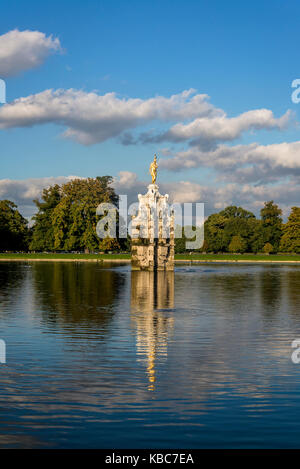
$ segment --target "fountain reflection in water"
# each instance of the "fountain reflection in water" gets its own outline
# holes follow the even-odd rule
[[[172,314],[174,307],[174,272],[168,272],[160,271],[156,272],[144,271],[133,271],[131,274],[131,310],[132,324],[136,332],[136,344],[138,360],[146,363],[147,374],[148,378],[148,391],[155,391],[156,373],[155,367],[158,360],[163,362],[167,357],[167,352],[168,340],[173,329],[174,320]]]

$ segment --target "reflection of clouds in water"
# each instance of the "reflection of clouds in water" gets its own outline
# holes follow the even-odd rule
[[[235,435],[246,431],[269,434],[288,430],[288,417],[295,411],[295,420],[298,412],[299,365],[292,364],[290,344],[300,331],[299,292],[300,268],[291,266],[200,266],[192,269],[179,267],[174,273],[158,274],[155,281],[153,273],[113,269],[98,271],[100,266],[57,268],[39,265],[24,272],[21,264],[21,284],[17,277],[18,310],[14,302],[13,277],[1,287],[6,299],[5,310],[11,319],[0,323],[14,341],[7,365],[0,367],[0,407],[1,413],[0,446],[40,446],[40,439],[44,448],[51,440],[52,446],[77,441],[103,447],[112,441],[132,447],[133,442],[141,447],[146,439],[154,446],[168,436],[167,445],[179,446],[176,431],[192,426],[188,442],[195,447],[202,439],[200,428],[215,442],[226,415]],[[25,300],[23,314],[21,308],[22,294],[26,297],[35,290],[34,321],[27,321],[32,306]],[[254,432],[238,425],[249,422],[251,416]],[[277,427],[276,412],[280,407],[282,427]],[[84,282],[88,290],[84,293],[77,288],[77,282]],[[11,438],[17,426],[20,437]],[[231,429],[226,426],[228,438],[232,437]]]
[[[0,448],[5,449],[9,448],[11,449],[16,448],[29,449],[36,448],[40,448],[38,447],[44,448],[48,446],[50,450],[51,445],[46,443],[43,441],[29,435],[21,434],[22,435],[12,434],[0,434]],[[6,429],[1,429],[4,430]]]
[[[136,343],[138,359],[147,363],[147,372],[149,383],[148,390],[154,391],[156,378],[155,373],[155,366],[156,360],[166,359],[167,355],[168,336],[173,327],[174,321],[173,316],[171,311],[174,307],[174,272],[153,272],[133,271],[131,274],[131,315],[136,331]]]
[[[272,398],[277,391],[271,383],[279,377],[289,376],[295,371],[291,364],[291,341],[299,328],[300,315],[291,301],[296,291],[296,279],[300,280],[300,269],[296,266],[216,266],[206,272],[207,267],[199,267],[198,274],[177,270],[175,277],[175,297],[176,309],[174,338],[169,350],[169,380],[176,374],[179,383],[188,381],[187,393],[192,397],[196,395],[199,403],[203,400],[207,403],[218,394],[256,400],[256,404],[264,408],[271,406]],[[282,393],[289,392],[290,382],[286,381],[281,383]],[[195,352],[191,354],[191,346]]]

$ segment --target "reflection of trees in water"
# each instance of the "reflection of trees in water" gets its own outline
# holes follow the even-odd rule
[[[178,274],[175,281],[175,287],[176,295],[184,296],[185,300],[194,305],[207,305],[210,310],[215,312],[224,311],[228,317],[236,314],[236,311],[247,311],[255,305],[256,310],[263,318],[267,318],[279,312],[283,302],[292,301],[299,304],[298,288],[300,280],[300,269],[294,268],[290,272],[291,266],[275,265],[250,265],[244,266],[241,265],[224,268],[223,266],[216,266],[207,271],[203,270],[200,275],[189,273],[190,284],[188,289],[180,285],[180,279],[182,274]]]
[[[250,275],[246,273],[237,273],[228,275],[228,273],[224,275],[218,275],[214,277],[210,277],[211,283],[211,293],[212,297],[216,296],[222,301],[227,300],[231,300],[235,299],[239,301],[242,300],[242,296],[246,294],[247,295],[250,289],[254,289],[255,283]]]
[[[116,271],[102,269],[94,264],[84,263],[84,264],[57,262],[51,263],[37,263],[33,265],[33,279],[37,304],[41,304],[43,319],[48,323],[53,325],[60,324],[73,328],[77,325],[82,325],[86,328],[92,327],[96,325],[104,326],[110,322],[113,311],[113,304],[122,292],[124,284],[124,277]]]
[[[174,321],[173,316],[170,316],[170,309],[174,308],[174,272],[153,272],[133,271],[131,274],[131,300],[132,320],[136,330],[136,343],[138,359],[147,363],[147,374],[149,383],[148,390],[154,391],[156,378],[155,373],[155,363],[158,358],[167,358],[167,351],[168,337]]]
[[[267,266],[262,266],[262,270],[259,274],[258,283],[259,284],[262,307],[261,311],[264,318],[272,316],[279,311],[282,294],[281,290],[282,276],[284,273],[281,268]]]
[[[300,312],[299,308],[300,302],[300,269],[297,265],[297,267],[289,267],[285,274],[285,291],[287,295],[288,300],[287,309],[291,316],[294,316],[295,318],[299,318]]]
[[[23,263],[13,262],[0,262],[0,302],[1,310],[4,305],[8,303],[14,302],[19,296],[26,278],[27,274],[31,267]]]
[[[294,338],[293,332],[299,328],[300,313],[295,312],[299,310],[300,290],[300,269],[290,272],[290,266],[251,265],[226,267],[220,266],[193,268],[185,272],[178,269],[175,275],[175,298],[176,306],[181,313],[177,315],[176,328],[176,338],[181,322],[182,326],[179,336],[181,340],[175,349],[169,346],[169,359],[168,380],[175,383],[177,378],[181,388],[183,382],[188,382],[191,395],[195,391],[199,400],[207,400],[208,396],[219,388],[223,391],[224,387],[234,386],[236,394],[247,395],[259,402],[271,395],[270,383],[279,375],[284,375],[291,356],[290,337]],[[299,316],[287,321],[287,309],[284,303],[288,304],[293,298],[295,303],[289,309]],[[173,392],[177,392],[176,386],[170,386]],[[251,378],[256,375],[257,381]],[[188,305],[186,313],[184,305]],[[194,312],[188,312],[190,307]]]
[[[245,300],[249,300],[249,295],[255,294],[256,284],[255,277],[246,272],[233,270],[228,269],[224,270],[224,266],[218,265],[208,269],[206,267],[197,271],[197,267],[191,271],[183,272],[177,271],[175,278],[175,293],[179,303],[183,307],[187,305],[192,308],[202,310],[217,315],[221,312],[228,317],[234,316],[237,311],[242,311],[245,307]]]

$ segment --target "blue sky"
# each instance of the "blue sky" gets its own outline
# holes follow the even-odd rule
[[[50,52],[38,66],[6,76],[8,106],[19,98],[42,93],[47,89],[78,90],[99,95],[115,92],[118,98],[126,101],[135,98],[146,101],[158,95],[167,98],[192,88],[199,94],[207,94],[213,107],[225,113],[227,118],[236,117],[251,110],[268,109],[277,120],[290,109],[294,114],[286,126],[265,124],[258,130],[256,122],[234,138],[225,141],[218,137],[216,145],[224,145],[229,148],[254,143],[264,147],[273,144],[298,142],[299,105],[291,102],[291,82],[300,76],[299,43],[300,2],[282,0],[242,2],[238,1],[151,0],[135,1],[29,1],[13,0],[2,7],[0,36],[16,29],[20,31],[38,31],[60,41],[60,50]],[[86,145],[62,136],[68,126],[55,117],[43,124],[29,122],[25,126],[17,121],[7,126],[7,114],[3,115],[3,125],[1,130],[1,115],[4,105],[0,109],[0,136],[1,146],[0,179],[13,181],[75,175],[83,177],[110,174],[116,178],[120,170],[136,173],[136,185],[149,180],[148,167],[155,151],[166,161],[171,160],[178,153],[200,148],[202,153],[192,157],[193,163],[174,168],[167,162],[161,165],[159,180],[164,185],[173,183],[175,192],[176,182],[196,184],[198,192],[193,198],[209,196],[209,188],[227,188],[234,183],[238,190],[225,197],[224,203],[236,202],[244,186],[265,188],[259,196],[256,188],[251,199],[240,200],[253,209],[268,196],[282,194],[282,204],[287,207],[297,202],[297,170],[300,163],[295,162],[298,147],[287,150],[287,159],[291,158],[291,164],[278,163],[280,148],[263,162],[265,156],[249,155],[243,167],[264,173],[262,178],[252,176],[248,181],[244,173],[240,181],[238,176],[233,180],[231,176],[239,167],[237,161],[223,172],[222,155],[211,154],[189,139],[145,142],[138,137],[146,130],[158,135],[177,125],[186,125],[198,118],[195,113],[183,119],[165,121],[153,118],[134,125],[129,130],[136,141],[130,145],[120,143],[127,128],[114,137]],[[285,188],[287,183],[294,188],[287,200]],[[217,209],[223,202],[214,199],[210,204]],[[1,53],[0,49],[0,79],[1,75]]]

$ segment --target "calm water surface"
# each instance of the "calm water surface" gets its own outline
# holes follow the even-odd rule
[[[244,447],[300,447],[300,366],[291,362],[291,342],[300,336],[300,267],[295,265],[223,265],[181,266],[172,274],[152,275],[146,272],[131,273],[129,265],[102,267],[93,263],[73,263],[55,262],[33,263],[1,262],[0,267],[0,337],[7,343],[7,364],[0,364],[0,447],[45,448],[179,448]]]

